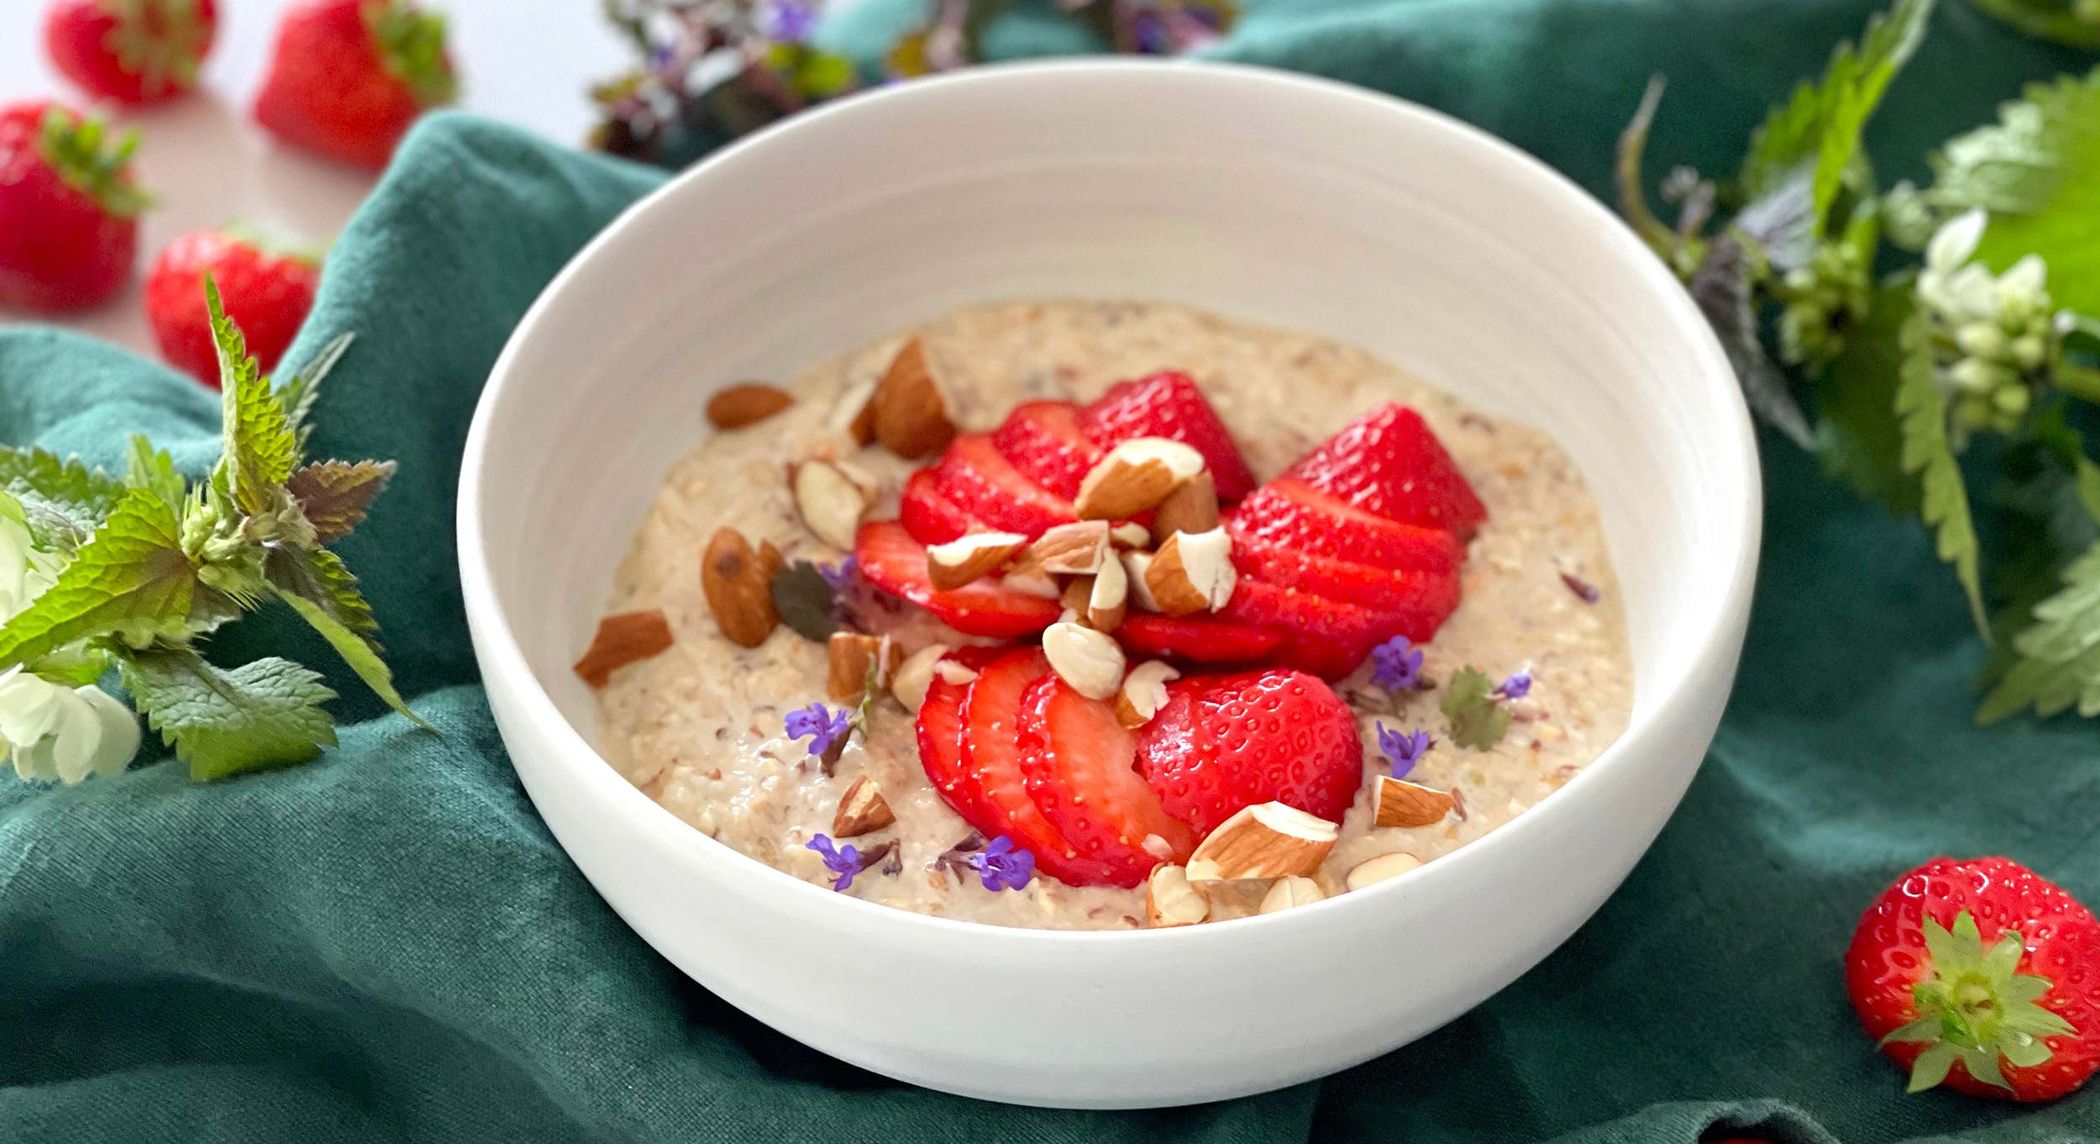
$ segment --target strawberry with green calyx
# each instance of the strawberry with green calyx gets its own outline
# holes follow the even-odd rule
[[[145,282],[145,310],[164,359],[213,389],[219,386],[219,364],[202,282],[208,273],[216,282],[227,312],[246,337],[248,348],[264,372],[272,371],[297,333],[313,303],[319,282],[320,258],[312,252],[274,245],[230,228],[222,231],[195,231],[176,238],[154,260]]]
[[[1902,878],[1866,911],[1846,956],[1847,990],[1864,1026],[1890,1057],[1911,1068],[1910,1092],[1943,1085],[1971,1095],[2026,1101],[2052,1100],[2080,1087],[2100,1065],[2100,920],[2063,890],[2008,858],[1935,859]]]
[[[282,19],[267,74],[253,108],[258,123],[285,141],[374,171],[385,165],[398,141],[423,111],[454,101],[457,80],[445,43],[444,19],[405,0],[303,0],[289,8]]]
[[[54,0],[47,12],[43,29],[46,51],[57,68],[74,83],[93,96],[134,104],[152,103],[176,97],[196,86],[198,65],[213,44],[217,24],[214,0]]]
[[[0,306],[54,313],[87,308],[107,299],[122,286],[136,260],[137,218],[151,201],[135,182],[129,165],[138,141],[135,131],[112,138],[103,122],[51,101],[31,101],[0,108]]]

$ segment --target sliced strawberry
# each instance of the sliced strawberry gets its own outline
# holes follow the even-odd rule
[[[1398,523],[1362,510],[1294,478],[1281,477],[1262,486],[1244,499],[1230,515],[1236,543],[1242,536],[1313,556],[1348,560],[1381,568],[1429,572],[1455,572],[1464,560],[1465,548],[1450,531]]]
[[[1284,642],[1281,633],[1202,614],[1180,617],[1132,611],[1113,633],[1127,650],[1137,656],[1160,658],[1195,664],[1249,664],[1264,661]]]
[[[862,577],[879,589],[925,608],[949,626],[967,634],[1004,638],[1032,636],[1056,620],[1060,612],[1059,602],[1006,588],[996,579],[983,579],[957,589],[942,591],[933,590],[928,574],[925,546],[912,538],[900,522],[892,520],[866,523],[857,534],[854,552]]]
[[[1183,862],[1199,840],[1189,827],[1166,813],[1159,798],[1133,768],[1135,754],[1134,735],[1120,724],[1109,704],[1083,696],[1052,673],[1032,683],[1021,701],[1019,720],[1019,764],[1035,806],[1080,855],[1109,867],[1108,883],[1126,887],[1137,886],[1161,860]]]
[[[1003,835],[1034,855],[1038,869],[1073,886],[1115,883],[1120,873],[1100,859],[1084,855],[1046,818],[1028,792],[1021,765],[1018,726],[1022,696],[1037,679],[1049,676],[1048,664],[1038,648],[1011,650],[982,670],[971,684],[963,705],[963,751],[964,785],[975,788],[953,804],[988,839]],[[971,805],[978,817],[962,809]]]
[[[1060,498],[1074,499],[1085,476],[1101,458],[1104,451],[1081,431],[1079,407],[1069,402],[1041,401],[1018,405],[992,435],[993,444],[1017,470]]]
[[[1221,616],[1226,619],[1279,632],[1284,642],[1273,660],[1332,680],[1353,671],[1367,656],[1371,647],[1385,637],[1387,622],[1383,616],[1356,605],[1242,576]]]
[[[1168,685],[1169,701],[1142,730],[1138,743],[1140,770],[1169,809],[1203,835],[1245,806],[1277,800],[1338,824],[1354,800],[1362,780],[1362,747],[1353,712],[1327,685],[1299,671],[1271,669],[1223,676],[1195,676]]]
[[[935,468],[936,488],[965,512],[995,529],[1021,533],[1032,538],[1051,527],[1077,519],[1070,501],[1043,489],[1004,458],[986,435],[968,435],[956,438]]]
[[[1242,575],[1353,604],[1383,616],[1388,634],[1403,634],[1417,642],[1428,642],[1459,601],[1459,578],[1455,572],[1428,573],[1391,570],[1289,550],[1235,534],[1231,557]]]
[[[966,781],[963,750],[963,705],[970,683],[952,683],[936,674],[929,684],[915,722],[919,756],[929,781],[945,802],[974,827],[986,817],[975,781]],[[1001,654],[997,648],[964,647],[942,657],[979,672]]]
[[[962,509],[938,490],[935,476],[932,468],[923,468],[913,472],[904,485],[901,496],[900,519],[906,530],[914,539],[929,545],[950,541],[970,531],[976,522]]]
[[[1144,378],[1117,383],[1082,412],[1080,424],[1087,435],[1104,449],[1124,440],[1149,436],[1169,438],[1183,442],[1203,454],[1220,498],[1228,503],[1239,500],[1255,487],[1254,479],[1231,436],[1191,377],[1177,371],[1164,371]]]
[[[1286,473],[1371,513],[1401,523],[1444,529],[1467,538],[1486,517],[1485,509],[1438,439],[1414,410],[1392,403],[1383,403],[1364,414],[1293,464]]]

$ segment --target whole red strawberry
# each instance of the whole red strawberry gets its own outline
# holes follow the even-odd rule
[[[288,8],[280,24],[270,66],[253,108],[258,122],[286,142],[374,170],[384,167],[399,139],[423,110],[452,101],[457,90],[454,69],[446,50],[443,18],[403,0],[302,0]]]
[[[102,121],[49,101],[33,101],[0,107],[0,306],[53,313],[84,308],[105,300],[125,282],[135,261],[137,217],[149,201],[133,180],[129,161],[138,137],[130,132],[112,142]]]
[[[1245,806],[1278,800],[1330,821],[1340,822],[1362,782],[1362,745],[1351,709],[1320,680],[1294,670],[1273,669],[1229,675],[1195,675],[1167,685],[1168,702],[1137,732],[1136,765],[1170,814],[1205,835]]]
[[[1941,1085],[1972,1095],[2027,1101],[2053,1100],[2080,1087],[2100,1064],[2100,921],[2066,892],[2011,859],[1993,857],[1970,860],[1936,859],[1905,875],[1866,911],[1846,956],[1846,987],[1863,1024],[1890,1057],[1911,1068],[1910,1092]]]
[[[211,46],[216,32],[215,0],[53,0],[44,21],[44,43],[51,60],[64,75],[92,95],[135,105],[170,99],[195,87],[198,65]]]
[[[228,316],[243,330],[249,350],[266,372],[274,368],[312,306],[319,279],[319,263],[307,254],[274,250],[245,237],[214,231],[197,231],[176,238],[157,257],[146,279],[146,312],[164,359],[212,388],[219,387],[219,369],[205,301],[204,276],[209,272],[220,290]]]

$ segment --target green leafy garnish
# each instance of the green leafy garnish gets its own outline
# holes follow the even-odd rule
[[[1876,293],[1864,324],[1848,336],[1844,349],[1817,378],[1816,450],[1826,471],[1902,516],[1915,516],[1919,508],[1919,481],[1902,467],[1902,424],[1892,415],[1902,374],[1901,332],[1916,308],[1908,290],[1888,287]]]
[[[769,584],[769,590],[781,621],[806,639],[818,642],[825,642],[839,626],[835,616],[835,591],[814,564],[806,561],[795,561],[776,571]]]
[[[208,274],[205,280],[206,299],[221,372],[224,451],[212,475],[212,488],[225,491],[239,510],[253,515],[273,508],[273,497],[293,471],[300,446],[285,406],[246,349],[242,333],[226,315],[215,283]]]
[[[1899,334],[1903,357],[1895,408],[1902,427],[1901,461],[1904,471],[1920,477],[1920,516],[1935,533],[1937,557],[1952,565],[1966,597],[1978,630],[1988,637],[1989,627],[1983,607],[1977,538],[1965,484],[1948,436],[1946,400],[1936,378],[1935,353],[1928,324],[1922,314],[1913,314]]]
[[[321,549],[287,552],[281,565],[292,570],[271,580],[277,595],[323,637],[373,692],[419,727],[427,727],[398,694],[374,636],[378,624],[358,588],[356,579],[334,553]]]
[[[2013,640],[2018,656],[1984,700],[1976,718],[1986,725],[2028,708],[2045,717],[2075,706],[2085,718],[2100,714],[2100,542],[2069,565],[2064,574],[2062,590],[2033,606],[2034,624]]]
[[[150,724],[188,765],[193,779],[212,780],[247,771],[306,762],[336,741],[333,723],[323,705],[334,696],[316,673],[282,658],[268,657],[231,669],[216,668],[188,647],[161,647],[121,658],[121,679]]]
[[[354,342],[355,334],[345,333],[333,339],[312,359],[291,372],[274,390],[285,410],[287,422],[298,436],[298,446],[304,450],[311,427],[308,422],[322,382]]]
[[[106,521],[59,572],[56,582],[0,628],[0,664],[31,663],[77,641],[107,638],[134,645],[185,628],[199,575],[180,545],[178,520],[173,509],[156,494],[143,488],[126,491]]]
[[[127,474],[123,484],[153,492],[179,513],[182,509],[187,486],[168,453],[155,448],[144,435],[135,435],[131,438],[127,459]]]
[[[20,501],[30,533],[46,547],[61,551],[70,550],[101,524],[125,492],[125,483],[88,467],[75,458],[60,458],[41,449],[0,447],[0,487]]]
[[[1449,721],[1452,741],[1457,744],[1475,749],[1488,749],[1499,743],[1506,733],[1511,719],[1510,710],[1496,700],[1494,680],[1478,669],[1467,665],[1452,676],[1440,708]]]
[[[349,533],[363,520],[371,504],[384,489],[396,470],[392,461],[366,461],[352,462],[326,461],[309,464],[295,471],[286,482],[287,489],[315,530],[318,540],[326,543]]]
[[[2001,1058],[2017,1067],[2030,1068],[2045,1063],[2053,1056],[2045,1040],[2077,1031],[2061,1015],[2038,1004],[2053,987],[2048,977],[2016,972],[2026,946],[2019,930],[2003,929],[1997,941],[1985,947],[1975,918],[1967,910],[1958,913],[1950,930],[1927,916],[1921,926],[1929,975],[1913,986],[1913,1003],[1920,1016],[1890,1032],[1881,1043],[1920,1043],[1928,1046],[1914,1061],[1907,1091],[1916,1093],[1939,1085],[1958,1061],[1976,1081],[2010,1090],[1999,1063]]]

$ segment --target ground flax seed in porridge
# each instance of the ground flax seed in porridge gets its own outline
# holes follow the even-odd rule
[[[1091,400],[1114,382],[1172,368],[1194,376],[1262,481],[1374,403],[1393,399],[1417,408],[1439,436],[1489,511],[1462,567],[1463,602],[1428,645],[1421,675],[1437,687],[1390,694],[1371,684],[1369,664],[1333,686],[1357,714],[1366,780],[1315,880],[1326,894],[1344,892],[1348,873],[1371,858],[1400,851],[1427,863],[1502,825],[1564,783],[1622,733],[1632,703],[1632,675],[1617,588],[1594,506],[1574,465],[1541,431],[1483,415],[1360,350],[1315,336],[1245,324],[1174,305],[1061,302],[975,306],[915,330],[962,431],[985,431],[1025,399]],[[1019,890],[988,891],[973,870],[941,856],[975,833],[934,791],[920,765],[912,714],[885,694],[868,703],[866,726],[828,767],[783,728],[787,713],[826,699],[827,648],[782,625],[748,651],[725,640],[700,589],[700,554],[720,527],[734,527],[755,545],[768,540],[790,561],[837,562],[845,553],[818,540],[799,515],[785,475],[787,461],[835,450],[878,478],[882,491],[868,518],[895,517],[900,482],[918,465],[877,448],[859,449],[845,428],[869,384],[884,372],[907,339],[901,334],[816,366],[786,385],[795,403],[752,427],[711,434],[672,470],[617,575],[607,613],[661,609],[674,641],[665,651],[614,671],[601,693],[598,741],[605,755],[636,786],[699,830],[757,859],[816,883],[834,879],[809,841],[831,828],[842,797],[863,776],[875,781],[895,817],[894,825],[850,840],[865,854],[890,846],[842,892],[923,913],[1004,925],[1112,929],[1146,925],[1146,888],[1074,887],[1041,875]],[[1454,796],[1452,810],[1432,826],[1374,827],[1375,786],[1389,766],[1377,739],[1379,727],[1426,730],[1433,742],[1407,779]],[[1455,745],[1439,703],[1454,672],[1474,664],[1496,680],[1528,671],[1529,693],[1500,700],[1513,717],[1507,734],[1485,751]],[[965,642],[914,606],[874,610],[902,647]],[[1267,883],[1221,883],[1209,896],[1212,920],[1254,913]]]

